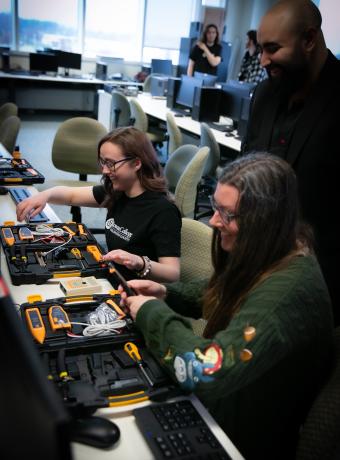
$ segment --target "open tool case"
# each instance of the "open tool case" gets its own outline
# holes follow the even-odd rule
[[[90,296],[64,297],[43,301],[37,296],[31,296],[29,302],[21,305],[20,312],[24,324],[28,329],[39,350],[48,378],[54,382],[70,412],[76,415],[88,415],[98,408],[120,406],[142,401],[148,399],[161,400],[177,393],[178,389],[173,384],[157,362],[144,346],[142,337],[138,334],[131,319],[119,308],[119,295],[100,294]],[[118,332],[100,336],[83,336],[84,325],[72,323],[88,323],[88,316],[104,305],[112,310],[118,319],[122,319],[127,322]],[[124,349],[125,343],[136,344],[142,360],[142,369]],[[58,324],[60,317],[56,311],[51,308],[62,307],[70,324],[69,328],[54,329],[53,324]],[[32,327],[38,329],[37,309],[44,327],[44,337],[32,331]]]
[[[104,277],[108,274],[108,268],[106,264],[98,261],[101,257],[102,251],[95,238],[85,225],[73,223],[59,223],[55,224],[43,224],[46,227],[41,227],[42,224],[33,224],[0,227],[0,235],[13,285],[30,284],[41,284],[52,278],[60,278],[73,276],[89,276],[96,275]],[[36,235],[37,230],[44,228],[59,232],[60,236],[45,236],[41,233]]]
[[[30,185],[38,183],[42,183],[45,181],[45,177],[33,167],[27,160],[23,159],[16,159],[1,159],[0,168],[0,185],[22,184],[26,185]]]

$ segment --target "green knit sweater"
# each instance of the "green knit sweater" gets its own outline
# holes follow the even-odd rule
[[[292,260],[288,267],[274,273],[250,293],[226,329],[217,333],[213,339],[206,339],[195,334],[189,317],[200,318],[202,293],[206,285],[203,281],[187,284],[176,283],[168,289],[167,304],[160,300],[152,300],[145,303],[137,314],[136,323],[143,334],[149,348],[183,388],[194,392],[208,409],[246,459],[293,459],[299,427],[329,368],[332,331],[332,321],[331,306],[326,286],[316,260],[312,256],[300,257]],[[250,330],[250,342],[244,335]]]

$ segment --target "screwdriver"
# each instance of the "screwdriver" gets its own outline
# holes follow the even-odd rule
[[[154,386],[154,383],[146,371],[144,367],[142,359],[139,353],[138,347],[133,343],[131,342],[127,342],[124,346],[124,350],[136,363],[139,367],[146,379],[150,385],[150,386]]]

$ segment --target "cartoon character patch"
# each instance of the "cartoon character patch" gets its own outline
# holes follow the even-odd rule
[[[196,385],[200,382],[210,382],[214,380],[211,375],[220,369],[222,364],[223,354],[221,349],[217,344],[213,344],[205,349],[203,353],[197,348],[192,352],[187,352],[181,355],[177,355],[175,358],[174,363],[175,374],[178,381],[185,390],[193,390]]]

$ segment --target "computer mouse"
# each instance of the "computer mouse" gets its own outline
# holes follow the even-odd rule
[[[100,448],[108,448],[113,446],[120,438],[120,431],[118,426],[108,419],[96,416],[91,416],[89,417],[79,418],[71,422],[70,431],[70,440]]]

